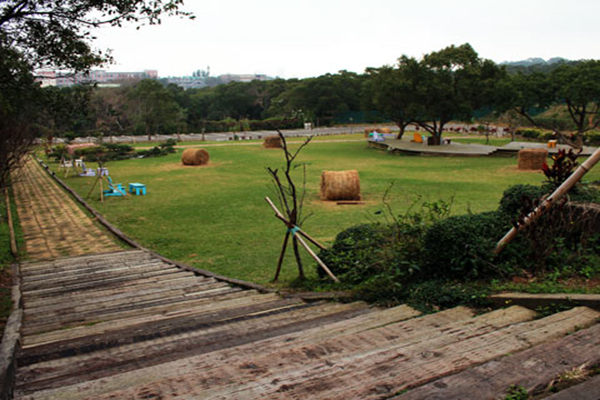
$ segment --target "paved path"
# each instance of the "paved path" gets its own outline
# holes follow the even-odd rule
[[[25,241],[25,247],[30,260],[38,260],[55,259],[60,257],[102,253],[122,250],[114,238],[92,222],[92,221],[39,166],[33,160],[29,160],[25,166],[14,175],[14,188],[18,213]]]
[[[530,390],[547,385],[555,377],[582,365],[600,365],[600,313],[584,306],[538,319],[537,313],[517,305],[480,315],[462,306],[425,316],[405,304],[391,309],[377,309],[362,303],[307,303],[299,299],[235,287],[213,278],[186,271],[143,250],[113,251],[118,248],[82,214],[74,204],[32,163],[22,173],[17,188],[17,200],[32,261],[21,263],[21,288],[23,304],[22,349],[18,356],[15,387],[15,399],[402,399],[480,399],[503,398],[509,386],[517,384]],[[85,247],[86,255],[72,256],[83,251],[89,238],[79,239],[83,232],[91,232],[97,246]]]

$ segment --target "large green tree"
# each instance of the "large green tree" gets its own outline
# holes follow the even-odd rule
[[[35,123],[44,110],[39,103],[39,85],[35,83],[33,73],[34,68],[50,67],[84,72],[111,59],[108,53],[92,49],[92,30],[101,26],[119,26],[125,22],[136,22],[140,24],[159,24],[161,15],[176,15],[193,18],[191,14],[178,10],[184,0],[3,0],[0,4],[0,132],[1,136],[0,161],[0,184],[5,184],[8,173],[19,165],[22,158],[27,152],[37,133]]]
[[[369,107],[379,111],[382,115],[395,123],[399,128],[398,139],[401,139],[408,125],[421,120],[420,115],[423,111],[416,96],[420,80],[419,75],[422,70],[418,61],[413,58],[403,56],[399,59],[397,68],[389,66],[367,69],[368,79],[365,90],[366,103]]]
[[[33,66],[38,67],[48,66],[78,71],[87,71],[92,66],[99,65],[111,59],[108,53],[92,49],[91,44],[93,39],[92,29],[102,26],[120,26],[125,22],[132,22],[152,24],[159,24],[162,15],[176,15],[193,18],[193,15],[179,10],[184,0],[8,0],[4,0],[0,8],[0,40],[3,45],[20,51],[25,59]]]
[[[148,140],[151,140],[151,135],[155,135],[167,131],[168,128],[176,127],[184,118],[183,111],[176,101],[173,92],[167,89],[159,82],[155,80],[147,79],[139,82],[128,94],[129,103],[128,103],[130,119],[148,136]]]
[[[415,100],[418,104],[419,125],[432,134],[434,144],[440,144],[444,126],[451,121],[472,121],[473,111],[492,104],[496,83],[506,72],[490,60],[481,59],[472,47],[468,43],[460,46],[450,46],[442,50],[425,55],[419,63],[420,68],[414,68],[410,74],[411,79],[415,82],[414,91]]]
[[[38,132],[42,93],[31,71],[30,66],[23,58],[18,51],[0,45],[0,189],[6,185],[11,170],[19,167],[22,161],[22,157],[28,150],[33,143]]]

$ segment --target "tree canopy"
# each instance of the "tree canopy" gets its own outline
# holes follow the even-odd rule
[[[0,44],[18,50],[33,67],[52,67],[77,71],[87,71],[91,67],[111,60],[108,53],[92,49],[92,29],[105,25],[120,26],[125,22],[135,22],[143,24],[160,24],[162,15],[174,15],[193,18],[192,14],[179,10],[184,0],[12,0],[5,0],[0,8]]]

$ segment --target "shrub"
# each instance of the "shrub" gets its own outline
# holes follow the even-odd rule
[[[538,129],[530,128],[527,128],[523,129],[519,129],[515,132],[516,134],[528,139],[539,139],[540,137],[544,132]]]
[[[137,152],[137,155],[144,158],[157,157],[166,155],[177,152],[174,148],[177,142],[173,139],[168,139],[167,141],[156,146],[149,150],[142,150]]]
[[[446,281],[430,280],[411,285],[406,290],[406,302],[413,307],[425,312],[430,312],[434,310],[441,310],[455,307],[459,305],[464,305],[476,308],[483,308],[488,307],[492,304],[488,297],[489,293],[489,289],[476,284],[452,281]]]
[[[500,273],[492,263],[494,249],[496,242],[504,232],[507,227],[505,216],[497,212],[489,212],[478,214],[454,216],[433,225],[428,229],[424,239],[424,252],[425,262],[423,266],[424,274],[431,278],[468,280],[495,276]]]
[[[600,131],[594,130],[593,131],[589,131],[584,134],[584,143],[591,146],[600,146]]]
[[[545,193],[540,187],[529,185],[518,184],[510,187],[504,191],[503,195],[500,201],[499,211],[512,218],[517,217],[522,209],[523,203],[526,198],[533,200],[541,197]]]
[[[330,249],[321,251],[319,256],[332,271],[343,283],[368,285],[380,278],[386,279],[391,278],[400,282],[410,280],[419,270],[421,246],[421,240],[424,230],[423,225],[404,222],[389,225],[381,224],[365,224],[352,227],[338,234],[334,243]],[[319,269],[320,276],[325,277],[324,272]]]

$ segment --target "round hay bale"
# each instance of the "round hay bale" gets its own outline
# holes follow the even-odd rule
[[[264,148],[282,148],[282,143],[281,139],[278,135],[276,136],[271,136],[265,137],[263,144]]]
[[[360,182],[359,175],[357,170],[350,170],[346,171],[323,171],[321,175],[320,189],[321,200],[360,200]]]
[[[208,164],[209,160],[209,154],[206,150],[202,149],[194,148],[185,149],[182,155],[182,165],[204,165]]]
[[[548,151],[544,149],[521,149],[518,154],[518,170],[540,170],[546,161],[548,155]]]
[[[388,134],[392,133],[391,132],[391,129],[386,127],[385,128],[381,128],[379,133]]]

